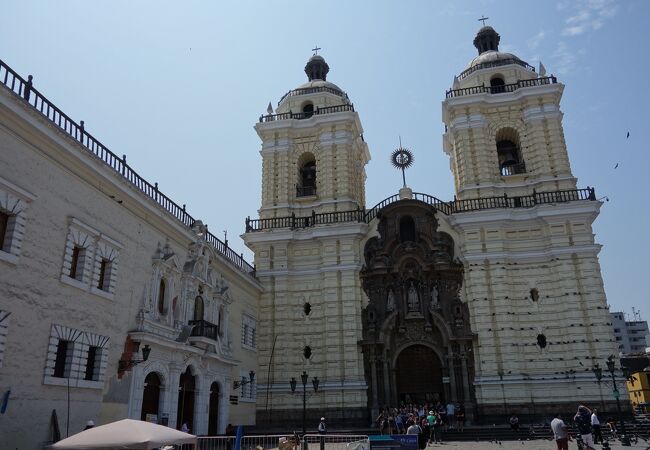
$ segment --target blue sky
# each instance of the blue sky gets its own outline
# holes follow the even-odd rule
[[[513,1],[343,1],[309,2],[269,1],[207,2],[123,1],[5,2],[0,17],[0,58],[24,76],[33,73],[35,86],[71,117],[86,122],[85,128],[117,154],[127,154],[130,165],[178,203],[186,203],[191,214],[205,221],[218,236],[227,229],[231,246],[253,260],[239,238],[246,215],[256,217],[260,202],[261,147],[253,126],[270,101],[275,105],[284,93],[307,80],[302,70],[316,43],[331,67],[328,79],[346,90],[360,115],[372,157],[367,169],[367,198],[369,207],[398,191],[401,175],[390,166],[388,156],[398,144],[398,135],[415,154],[415,165],[406,175],[410,187],[446,199],[453,198],[453,183],[447,158],[442,151],[441,102],[454,77],[477,54],[472,44],[482,14],[501,35],[501,50],[513,52],[537,68],[539,61],[566,86],[563,101],[564,129],[573,170],[581,187],[595,186],[598,197],[608,196],[595,226],[596,240],[604,245],[600,259],[609,303],[616,309],[640,308],[649,319],[646,273],[650,242],[645,227],[650,218],[647,192],[650,88],[647,80],[650,42],[647,33],[650,2],[605,0]]]

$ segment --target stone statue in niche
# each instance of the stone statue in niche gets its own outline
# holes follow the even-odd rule
[[[429,305],[429,311],[433,314],[436,310],[440,309],[439,296],[439,294],[438,289],[436,284],[435,283],[432,287],[432,288],[430,293],[431,297]]]
[[[387,312],[391,312],[395,310],[395,300],[394,293],[392,289],[389,289],[387,299],[386,306],[386,310]]]
[[[409,288],[407,300],[408,312],[419,312],[420,308],[420,304],[417,290],[412,280]]]

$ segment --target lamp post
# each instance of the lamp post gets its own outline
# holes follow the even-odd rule
[[[308,375],[305,370],[301,375],[301,380],[303,387],[303,400],[302,423],[302,431],[303,437],[306,433],[306,387],[308,380]],[[320,384],[318,377],[313,377],[312,382],[314,392],[318,392],[319,382]],[[290,385],[292,393],[295,393],[296,388],[297,384],[295,377],[292,377],[290,381]]]
[[[618,417],[621,427],[621,435],[620,440],[622,446],[631,446],[630,440],[626,433],[625,424],[623,418],[619,399],[620,395],[617,387],[615,374],[616,370],[614,356],[610,355],[606,361],[607,369],[611,376],[613,388],[613,393],[616,400]],[[598,364],[592,369],[598,381],[602,380],[602,370]],[[622,368],[625,378],[629,377],[629,374],[625,373],[625,368]]]

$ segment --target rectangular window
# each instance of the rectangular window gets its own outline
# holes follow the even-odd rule
[[[55,363],[53,376],[55,377],[62,378],[66,376],[66,370],[68,351],[71,347],[69,341],[63,340],[59,340],[57,346]]]
[[[95,372],[98,365],[98,359],[100,355],[100,349],[94,346],[90,346],[88,352],[85,371],[85,375],[84,379],[89,381],[95,380]]]
[[[5,240],[7,233],[8,226],[9,220],[9,215],[3,212],[0,212],[0,250],[5,250],[4,245]]]
[[[256,320],[250,316],[246,315],[242,315],[242,332],[241,341],[243,346],[251,348],[256,348]]]
[[[102,259],[101,261],[99,270],[98,289],[108,291],[110,278],[109,274],[110,268],[110,262],[106,259]]]
[[[83,262],[85,253],[85,249],[78,246],[74,246],[72,253],[71,264],[70,268],[69,277],[80,280],[82,276],[83,270]]]

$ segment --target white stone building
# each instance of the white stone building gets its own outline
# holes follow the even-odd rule
[[[157,421],[178,428],[185,421],[196,435],[223,433],[227,423],[254,424],[255,382],[241,385],[242,375],[248,382],[250,372],[257,372],[256,333],[257,303],[261,288],[251,267],[182,208],[136,174],[123,158],[118,158],[54,106],[24,80],[3,64],[0,74],[0,170],[0,394],[10,391],[7,408],[0,421],[1,448],[41,449],[43,443],[81,431],[89,419],[98,424],[127,417]],[[145,347],[149,352],[147,361],[131,364],[142,359]]]
[[[482,28],[473,42],[480,53],[457,78],[442,105],[446,130],[442,143],[455,179],[456,199],[448,202],[404,189],[370,209],[365,202],[365,165],[371,158],[358,115],[345,91],[326,79],[330,67],[320,55],[312,56],[305,68],[309,81],[283,96],[274,114],[262,116],[255,128],[262,142],[262,198],[259,219],[248,220],[245,241],[254,252],[258,278],[265,288],[260,301],[260,378],[258,423],[281,417],[288,419],[303,398],[290,392],[288,378],[304,372],[320,379],[320,392],[309,394],[309,421],[313,424],[322,413],[332,420],[358,420],[362,425],[383,406],[403,402],[460,401],[473,421],[516,412],[521,416],[555,412],[559,408],[573,410],[576,402],[601,400],[591,367],[616,351],[611,327],[592,227],[601,206],[592,188],[578,189],[570,165],[562,128],[560,101],[564,87],[555,77],[540,73],[514,55],[498,51],[499,35],[490,27]]]
[[[639,316],[635,316],[633,320],[627,320],[624,312],[611,312],[610,315],[613,329],[619,352],[625,355],[630,354],[647,352],[647,348],[650,347],[650,333],[647,321],[641,320]]]

